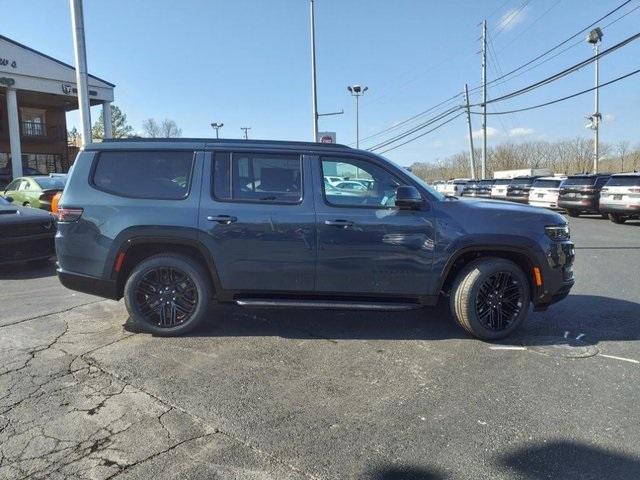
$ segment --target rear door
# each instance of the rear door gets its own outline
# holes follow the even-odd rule
[[[316,225],[310,176],[305,174],[307,164],[302,155],[290,152],[237,150],[206,153],[199,217],[200,238],[212,254],[220,281],[224,289],[248,292],[312,292],[314,288],[316,249]]]
[[[401,210],[395,207],[395,189],[406,182],[380,164],[357,157],[332,155],[322,156],[314,161],[315,194],[318,228],[318,256],[316,289],[318,293],[345,295],[357,294],[411,296],[422,295],[432,289],[434,279],[432,266],[435,237],[432,211],[428,208],[419,211]],[[340,190],[330,186],[326,178],[331,175],[346,176],[356,181],[359,177],[370,181],[367,190],[363,192]]]

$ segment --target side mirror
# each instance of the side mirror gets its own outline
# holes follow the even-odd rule
[[[9,196],[5,196],[4,198],[7,202],[12,203],[14,201],[13,197]]]
[[[424,202],[420,193],[416,187],[412,186],[399,186],[396,190],[396,196],[395,203],[398,208],[408,210],[417,209],[421,207]]]

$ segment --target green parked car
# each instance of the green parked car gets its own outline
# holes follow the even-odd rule
[[[54,174],[47,176],[40,176],[20,177],[13,180],[6,188],[3,195],[6,200],[10,198],[13,203],[18,205],[38,208],[49,211],[51,210],[51,201],[57,192],[61,192],[64,188],[67,179],[67,175],[61,174]]]

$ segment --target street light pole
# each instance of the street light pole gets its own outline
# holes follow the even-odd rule
[[[221,122],[213,122],[210,124],[213,129],[215,129],[216,133],[216,139],[219,139],[219,130],[225,125]]]
[[[355,96],[356,110],[356,148],[360,149],[359,148],[359,97],[363,95],[368,89],[368,87],[363,87],[360,85],[352,85],[347,87],[347,89],[354,98]]]
[[[487,144],[487,108],[486,104],[487,98],[487,77],[486,73],[487,69],[487,23],[484,19],[482,29],[482,108],[482,135],[483,139],[482,148],[481,171],[481,179],[485,179],[486,177]]]
[[[593,173],[598,173],[599,163],[599,127],[601,116],[599,109],[599,45],[602,39],[603,34],[600,28],[594,28],[589,34],[586,39],[588,43],[593,44],[595,59],[595,84],[594,113],[591,117],[591,123],[590,128],[594,129],[594,142]]]
[[[247,139],[248,139],[248,130],[252,129],[250,128],[252,127],[241,127],[241,131],[242,129],[244,132],[244,138]]]
[[[310,24],[311,46],[311,63],[312,85],[312,109],[313,141],[317,141],[318,131],[318,117],[317,94],[316,64],[315,35],[314,0],[310,0]]]
[[[85,35],[83,9],[82,0],[70,0],[70,4],[73,36],[76,78],[80,119],[82,135],[82,142],[83,146],[92,143],[91,121],[89,100],[88,93],[88,82]]]

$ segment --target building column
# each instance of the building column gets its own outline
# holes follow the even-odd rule
[[[102,110],[104,129],[104,138],[109,139],[113,137],[112,128],[111,103],[112,102],[103,102],[102,106]]]
[[[12,164],[12,173],[14,179],[22,176],[23,172],[19,118],[17,99],[17,93],[15,88],[9,87],[6,90],[6,96],[10,145]]]

